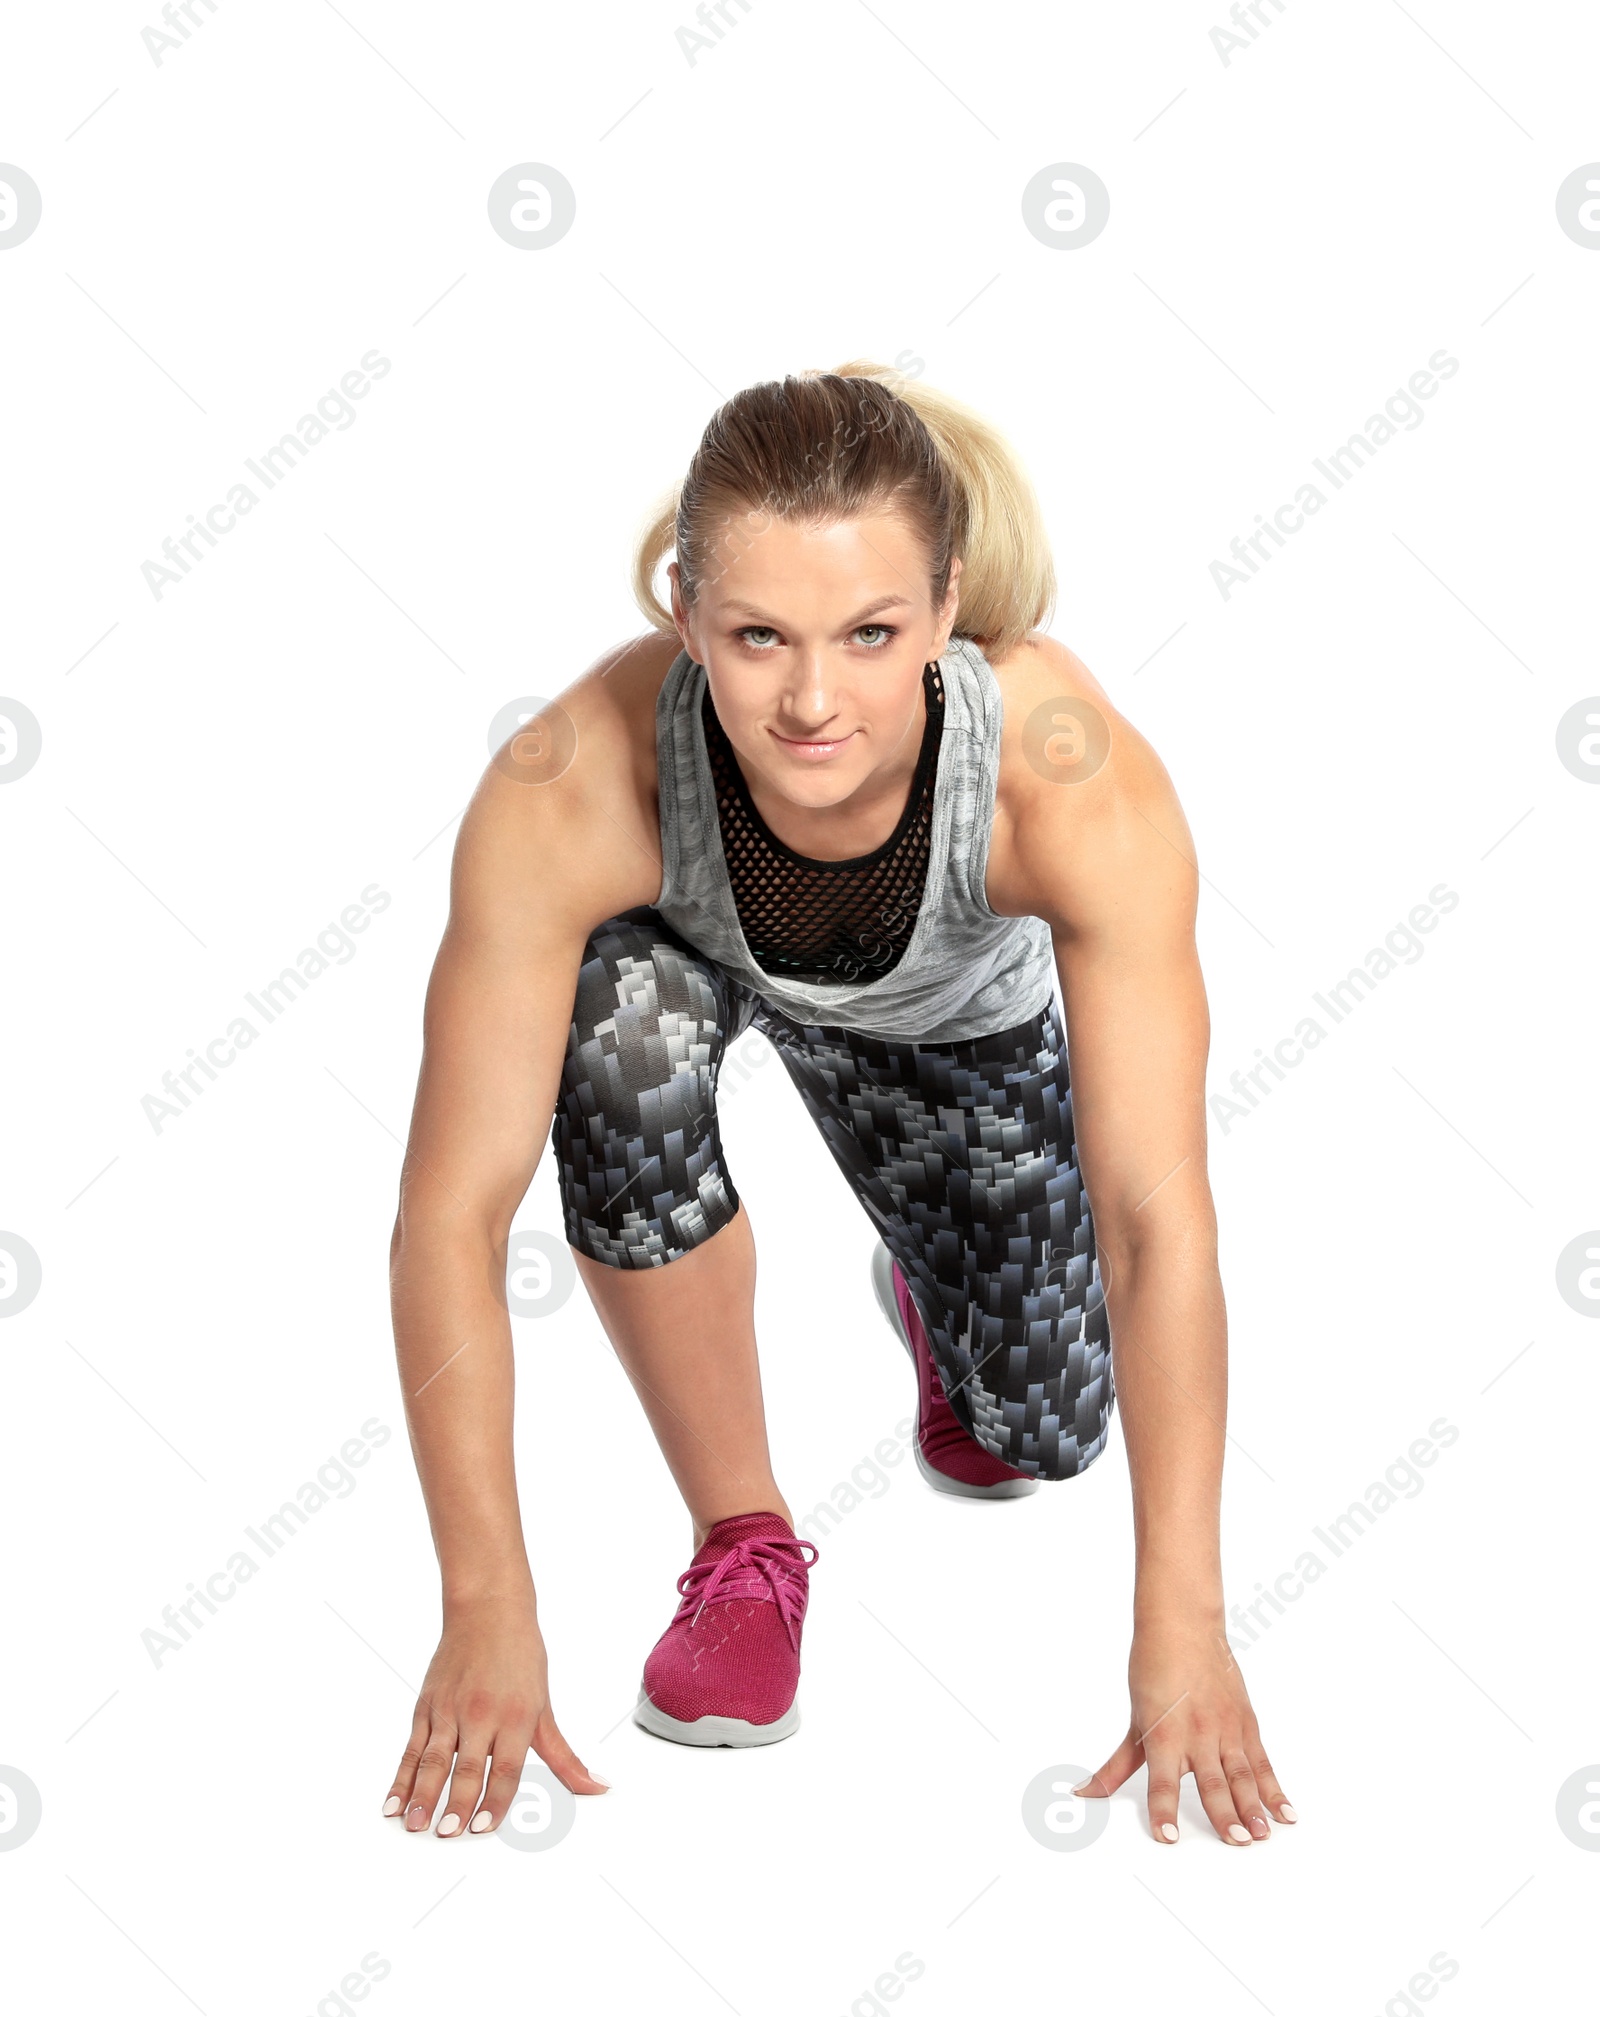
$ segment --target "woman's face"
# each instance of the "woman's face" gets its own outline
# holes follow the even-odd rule
[[[839,804],[880,773],[894,775],[914,764],[922,727],[921,676],[924,665],[944,652],[956,613],[958,561],[942,608],[929,603],[927,556],[921,543],[896,516],[878,512],[812,529],[769,517],[735,515],[723,535],[692,609],[682,604],[677,561],[670,565],[674,617],[685,648],[706,670],[714,707],[747,776],[799,807],[818,809]]]

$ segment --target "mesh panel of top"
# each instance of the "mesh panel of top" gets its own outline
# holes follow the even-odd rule
[[[817,983],[869,980],[896,967],[910,941],[925,886],[944,707],[943,684],[936,665],[924,669],[927,723],[905,810],[889,839],[873,853],[843,861],[818,861],[793,852],[772,833],[753,804],[745,780],[706,690],[700,712],[715,786],[722,843],[739,922],[757,965],[772,976]]]

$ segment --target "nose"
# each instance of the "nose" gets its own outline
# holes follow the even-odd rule
[[[825,660],[821,653],[802,653],[797,656],[782,698],[782,703],[786,719],[793,724],[801,735],[817,733],[832,723],[838,711],[837,696],[831,685]]]

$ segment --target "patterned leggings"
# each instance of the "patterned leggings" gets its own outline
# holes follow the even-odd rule
[[[609,919],[593,932],[583,959],[553,1130],[568,1242],[601,1263],[633,1269],[666,1265],[709,1239],[733,1218],[740,1203],[722,1156],[715,1091],[725,1047],[754,1024],[772,1043],[856,1196],[904,1275],[923,1320],[949,1401],[963,1427],[994,1457],[1040,1479],[1073,1477],[1104,1449],[1113,1397],[1109,1329],[1089,1207],[1078,1170],[1066,1049],[1055,1002],[1022,1026],[958,1043],[921,1043],[799,1023],[681,939],[647,907]]]

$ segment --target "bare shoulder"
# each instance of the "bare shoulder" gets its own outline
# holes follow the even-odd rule
[[[1195,880],[1194,845],[1170,776],[1150,740],[1123,715],[1100,681],[1068,645],[1035,631],[1013,650],[991,661],[1003,698],[1004,712],[988,881],[989,902],[1002,915],[1042,915],[1063,930],[1159,885],[1185,902]]]
[[[682,649],[676,634],[652,631],[607,649],[572,683],[554,696],[554,706],[573,725],[575,748],[573,767],[585,789],[616,787],[625,773],[630,795],[647,801],[654,812],[656,783],[656,705],[665,676]],[[552,718],[551,733],[558,739],[563,726],[558,715]]]
[[[565,931],[586,930],[606,916],[656,901],[661,885],[655,715],[661,684],[682,647],[675,635],[651,632],[609,648],[519,725],[490,757],[462,821],[453,874],[451,912],[492,917],[537,898],[530,908]]]

